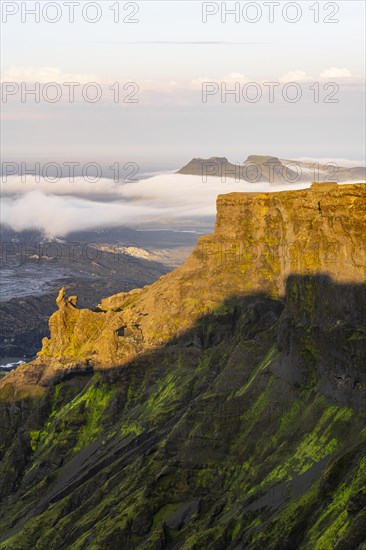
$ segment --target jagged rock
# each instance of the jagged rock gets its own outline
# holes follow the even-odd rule
[[[68,304],[72,305],[72,306],[76,307],[78,298],[77,296],[70,296],[68,299]]]
[[[74,307],[76,307],[77,302],[78,298],[77,296],[71,296],[67,298],[66,297],[66,290],[63,286],[60,290],[56,299],[56,303],[59,309],[63,311],[68,305],[70,305]]]
[[[62,309],[66,307],[67,303],[66,298],[65,299],[66,292],[65,287],[62,287],[60,290],[56,299],[56,303],[59,309]]]

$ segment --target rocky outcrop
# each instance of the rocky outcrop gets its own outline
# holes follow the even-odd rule
[[[220,308],[227,297],[264,293],[275,298],[283,298],[287,279],[291,275],[306,275],[321,274],[329,276],[336,283],[360,283],[365,281],[365,223],[364,214],[366,189],[364,185],[340,186],[326,183],[314,185],[311,189],[293,192],[269,193],[233,193],[219,196],[217,200],[217,219],[214,233],[200,238],[194,251],[182,266],[162,277],[154,284],[132,292],[118,294],[102,301],[97,311],[76,308],[76,298],[66,299],[64,291],[60,291],[58,302],[59,309],[49,320],[50,338],[44,338],[42,349],[33,363],[20,367],[6,377],[1,384],[17,384],[35,370],[42,384],[47,384],[56,377],[75,370],[95,368],[109,368],[129,362],[135,355],[165,344],[190,328],[201,316]]]
[[[12,251],[11,239],[23,239],[22,235],[8,235],[3,241],[3,255],[0,259],[2,267],[12,268],[13,259],[17,276],[22,281],[25,277],[36,277],[39,269],[53,273],[57,277],[42,295],[20,296],[0,303],[0,355],[7,358],[18,357],[30,361],[42,348],[42,339],[49,334],[48,319],[58,308],[54,301],[61,286],[65,286],[67,294],[78,295],[78,308],[94,309],[103,297],[123,291],[128,292],[136,287],[150,284],[158,279],[161,275],[170,271],[171,267],[157,263],[159,259],[156,254],[152,262],[130,256],[114,246],[92,245],[88,246],[81,241],[74,255],[69,252],[73,242],[66,242],[55,249],[60,258],[50,256],[48,260],[41,260],[27,256],[26,251],[41,250],[52,250],[52,243],[42,243],[25,241],[24,248],[20,247],[11,259],[7,262],[4,254],[8,246]],[[92,260],[99,248],[100,259],[97,263]]]

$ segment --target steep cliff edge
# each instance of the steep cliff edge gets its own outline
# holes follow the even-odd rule
[[[265,195],[229,195],[218,197],[218,217],[214,235],[203,237],[186,264],[149,287],[103,299],[98,311],[78,310],[76,296],[67,298],[62,289],[57,300],[58,310],[50,320],[51,335],[37,360],[7,375],[0,385],[0,549],[99,550],[122,548],[145,550],[263,550],[366,550],[366,354],[364,260],[364,185],[337,187],[327,184],[308,191]]]
[[[311,189],[293,192],[267,193],[235,193],[219,196],[217,200],[217,219],[214,233],[200,238],[194,251],[184,264],[152,285],[102,300],[98,311],[80,310],[61,293],[58,302],[59,309],[49,320],[51,339],[44,339],[42,350],[34,362],[18,369],[3,381],[1,386],[14,383],[17,388],[44,385],[66,372],[95,368],[108,368],[128,362],[137,354],[166,343],[191,327],[200,317],[220,307],[226,297],[263,292],[274,298],[283,297],[286,281],[289,275],[324,274],[341,283],[364,281],[366,260],[365,239],[365,214],[366,188],[363,184],[342,186],[327,183],[313,185]]]

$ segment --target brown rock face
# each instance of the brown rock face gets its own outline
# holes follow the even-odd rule
[[[60,290],[58,295],[56,299],[56,303],[58,307],[61,311],[65,310],[68,307],[76,307],[78,297],[76,296],[71,296],[68,298],[66,298],[66,292],[64,287],[63,286]]]
[[[315,184],[311,189],[276,193],[233,193],[219,196],[217,200],[217,219],[214,233],[200,238],[195,249],[185,263],[150,286],[127,293],[118,294],[102,301],[99,312],[76,308],[76,297],[66,298],[63,288],[57,299],[59,309],[49,320],[51,339],[44,339],[42,350],[34,362],[19,368],[7,376],[0,386],[22,380],[22,384],[47,384],[54,378],[72,370],[109,367],[123,364],[137,354],[165,343],[193,325],[197,318],[220,307],[227,297],[262,292],[276,298],[283,297],[287,278],[291,275],[324,274],[341,283],[359,283],[365,281],[365,213],[366,185],[360,184],[339,186],[335,184]]]

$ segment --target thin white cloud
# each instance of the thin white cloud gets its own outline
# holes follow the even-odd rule
[[[193,90],[197,90],[201,91],[204,83],[212,82],[220,84],[223,83],[227,84],[228,86],[233,85],[237,83],[244,84],[250,81],[243,73],[233,72],[228,74],[221,77],[199,77],[191,80],[190,87]]]
[[[224,82],[225,81],[227,81],[238,82],[236,81],[243,82],[248,82],[248,78],[243,74],[241,73],[233,72],[223,77]]]
[[[100,77],[94,73],[72,73],[64,72],[60,67],[52,66],[39,67],[27,66],[11,66],[8,70],[1,74],[1,82],[32,82],[47,83],[54,82],[60,84],[67,82],[76,82],[83,84],[93,82],[101,82]]]
[[[324,70],[324,71],[320,73],[320,78],[350,78],[353,76],[350,70],[346,68],[342,68],[332,67],[332,68]]]
[[[299,70],[296,70],[288,72],[280,77],[279,81],[284,83],[289,82],[302,82],[314,80],[314,77],[307,75],[305,71]]]
[[[341,68],[334,67],[327,69],[323,70],[320,74],[316,76],[307,74],[304,70],[294,70],[287,73],[281,76],[279,80],[284,83],[293,81],[297,82],[316,81],[319,79],[328,79],[351,78],[356,79],[360,77],[355,77],[350,70],[346,68]]]
[[[300,69],[290,71],[280,76],[277,80],[281,83],[298,82],[315,82],[321,79],[331,79],[346,78],[351,79],[356,83],[360,81],[363,77],[353,75],[350,70],[333,67],[333,68],[323,70],[319,75],[311,75]],[[219,84],[224,83],[228,85],[232,85],[238,82],[242,85],[254,81],[253,79],[241,73],[233,72],[230,74],[218,77],[198,77],[192,80],[190,86],[192,90],[201,90],[204,83],[210,82],[214,82]],[[267,80],[260,79],[256,82],[259,84],[264,84]]]
[[[194,103],[192,92],[201,91],[203,83],[212,82],[220,84],[225,83],[228,87],[233,86],[237,83],[243,85],[254,81],[254,79],[240,72],[234,72],[221,76],[210,76],[198,77],[188,80],[142,79],[135,83],[139,86],[136,96],[143,93],[144,102],[151,105],[157,103],[154,94],[164,94],[166,102],[167,97],[171,96],[170,102],[179,105],[188,105]],[[129,78],[103,75],[94,73],[75,73],[67,72],[56,66],[35,67],[31,66],[12,66],[1,75],[1,82],[38,82],[42,84],[54,82],[58,84],[63,84],[69,82],[76,82],[82,85],[93,82],[105,87],[110,86],[117,81],[127,83],[133,80]],[[332,67],[324,70],[318,75],[310,75],[300,69],[289,71],[278,78],[279,83],[296,82],[314,82],[320,79],[336,79],[341,78],[359,82],[362,77],[353,75],[349,69]],[[104,98],[114,98],[110,90],[102,94]],[[269,79],[257,79],[258,84],[262,84]],[[62,97],[68,98],[66,91]],[[129,104],[124,102],[123,107]]]
[[[146,92],[153,91],[151,92],[168,93],[173,92],[179,90],[179,85],[177,81],[171,80],[173,81],[151,80],[143,80],[138,83],[140,90]]]
[[[343,158],[317,157],[297,157],[296,161],[307,163],[315,163],[323,166],[329,163],[335,164],[335,165],[347,168],[361,167],[365,166],[365,159],[361,160],[352,160]]]
[[[354,80],[356,82],[360,80],[361,76],[357,76],[353,75],[351,71],[346,68],[341,68],[334,67],[327,69],[323,70],[319,75],[308,75],[305,71],[301,70],[296,70],[290,71],[280,77],[279,81],[283,83],[295,81],[296,82],[306,82],[312,81],[314,82],[320,79],[339,79],[346,78]]]
[[[153,40],[148,41],[112,41],[114,42],[106,41],[99,41],[98,43],[102,44],[123,45],[123,46],[128,45],[231,45],[235,46],[242,45],[266,45],[270,43],[266,42],[252,42],[230,41],[202,41],[198,40],[194,41],[189,41]]]

